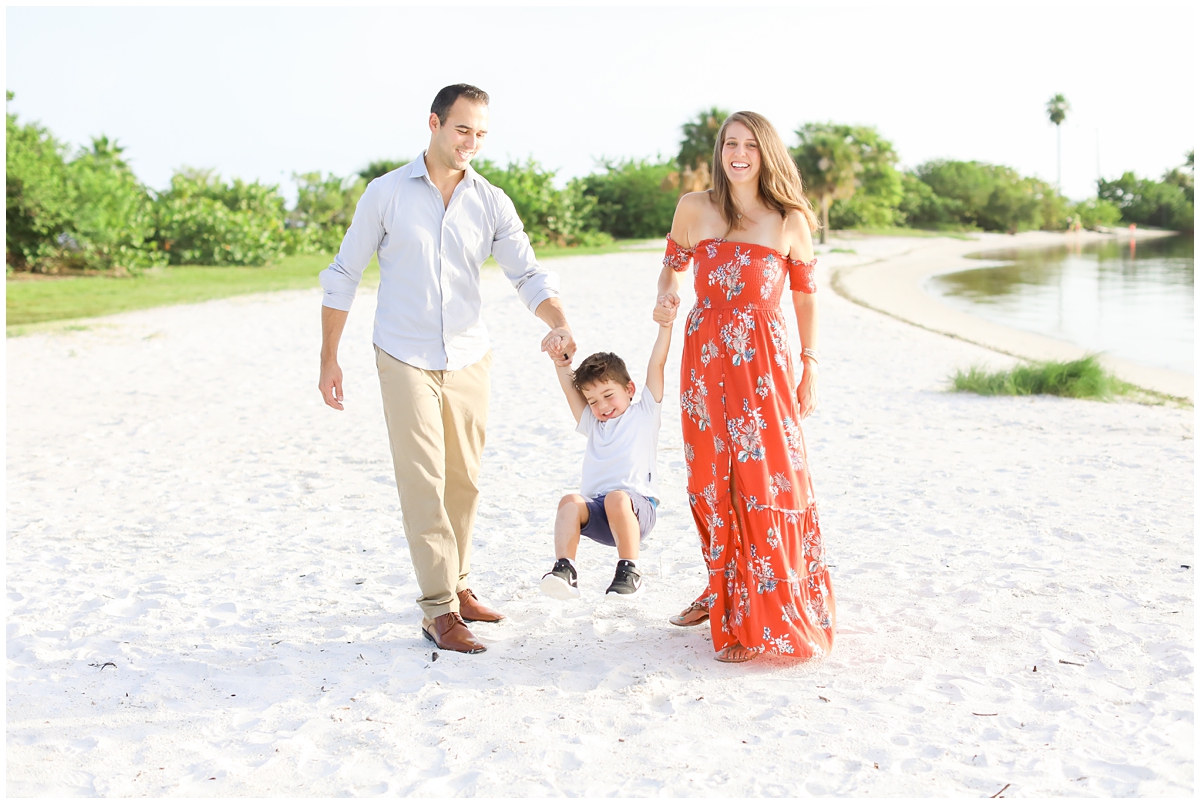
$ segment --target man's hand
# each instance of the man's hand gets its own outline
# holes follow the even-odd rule
[[[570,366],[572,357],[576,351],[576,346],[570,329],[564,326],[560,326],[551,329],[541,343],[541,351],[545,352],[550,356],[557,366]]]
[[[342,371],[335,358],[334,360],[323,362],[318,386],[326,405],[337,410],[344,410],[342,389],[343,377]]]
[[[653,312],[653,320],[661,326],[668,326],[673,323],[677,315],[681,300],[678,294],[674,292],[668,292],[658,297],[656,306]]]
[[[318,386],[326,405],[337,410],[343,410],[343,375],[337,360],[338,346],[349,312],[322,306],[321,320],[322,325],[321,371]]]

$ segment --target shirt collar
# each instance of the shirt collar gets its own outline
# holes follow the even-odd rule
[[[412,168],[409,174],[410,178],[417,179],[428,176],[428,172],[424,157],[426,153],[423,151],[418,158],[411,163]]]
[[[413,168],[410,174],[410,178],[417,179],[429,176],[425,158],[426,151],[422,151],[421,155],[413,162]],[[475,178],[478,174],[469,163],[466,168],[462,182],[467,188],[472,188],[475,182]]]

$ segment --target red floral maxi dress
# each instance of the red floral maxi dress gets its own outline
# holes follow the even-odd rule
[[[698,601],[708,607],[714,647],[719,651],[736,642],[753,650],[805,658],[826,656],[832,646],[835,623],[835,602],[828,572],[794,391],[795,383],[785,322],[780,309],[785,273],[793,290],[814,293],[813,263],[793,262],[766,246],[713,239],[701,240],[694,249],[684,249],[669,237],[664,265],[681,272],[694,259],[696,302],[687,319],[680,388],[689,499],[708,570],[708,587]]]

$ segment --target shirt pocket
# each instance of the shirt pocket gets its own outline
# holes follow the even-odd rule
[[[492,244],[495,234],[495,229],[485,208],[479,199],[468,196],[461,199],[462,203],[455,209],[447,213],[453,217],[444,235],[448,249],[452,247],[459,258],[473,268],[478,268],[492,253]]]

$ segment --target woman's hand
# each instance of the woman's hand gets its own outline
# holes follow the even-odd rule
[[[801,380],[796,389],[796,398],[801,420],[805,419],[817,409],[817,367],[815,362],[802,360],[803,372]]]
[[[677,293],[670,291],[659,296],[653,314],[653,320],[661,326],[668,326],[672,324],[676,317],[681,301],[680,297]]]

